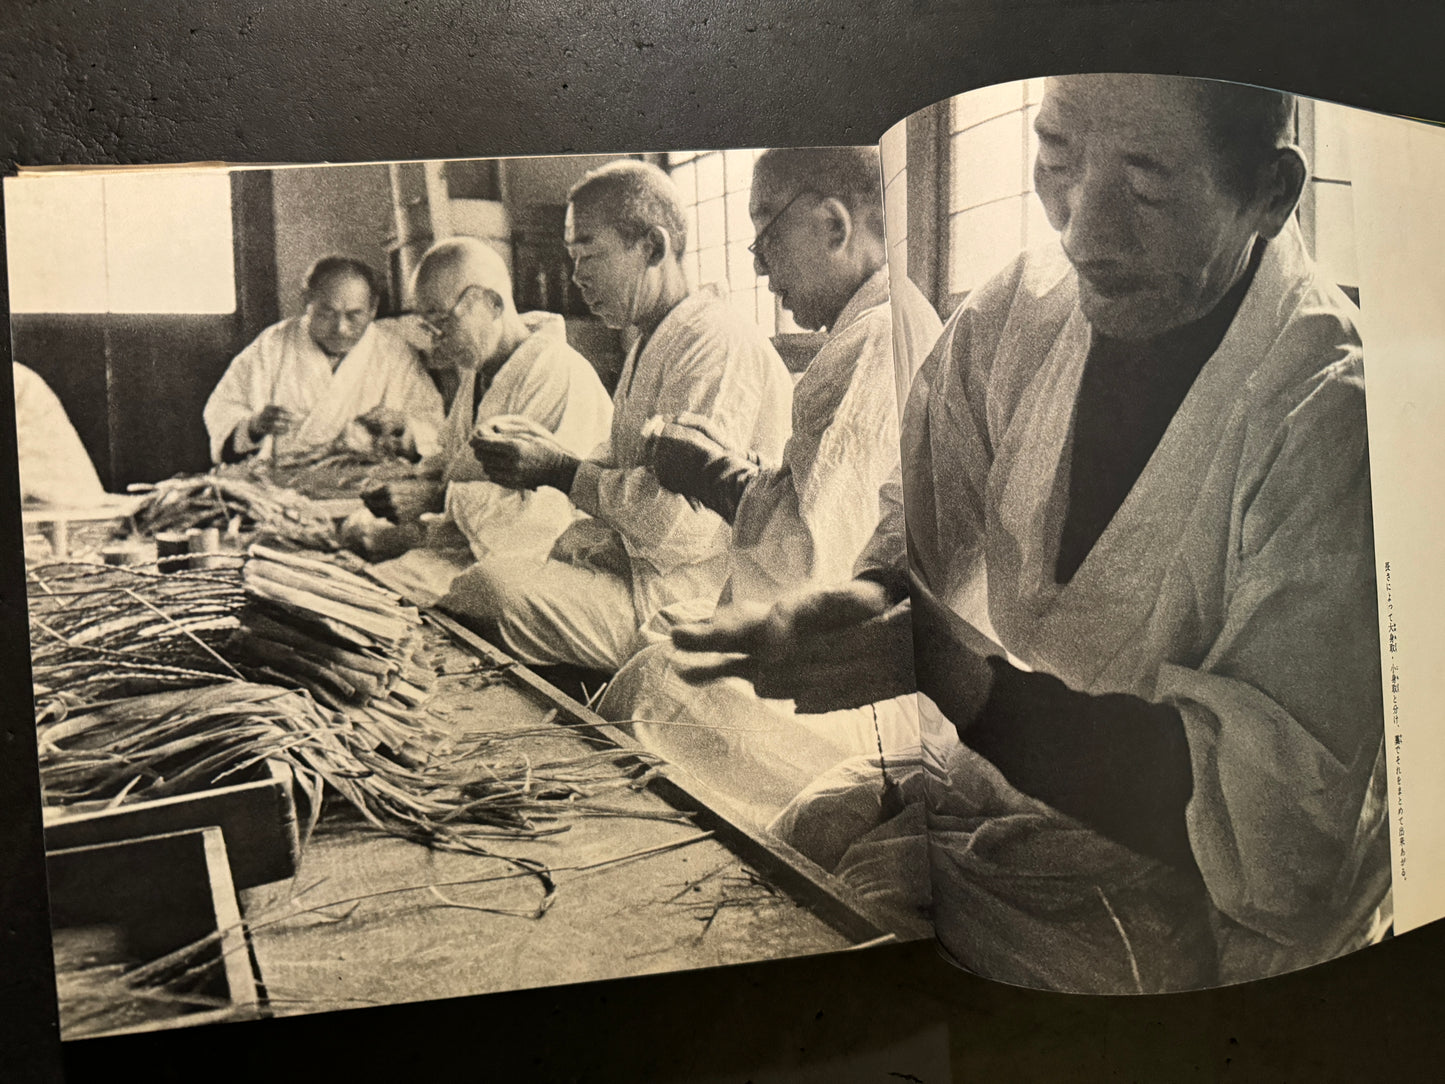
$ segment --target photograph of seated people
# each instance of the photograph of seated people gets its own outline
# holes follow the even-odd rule
[[[729,527],[715,511],[661,486],[645,458],[645,426],[654,417],[700,416],[728,446],[775,463],[789,434],[792,377],[762,330],[714,291],[691,288],[682,262],[689,242],[681,195],[665,171],[648,162],[619,159],[585,175],[568,193],[564,237],[582,300],[607,327],[636,333],[614,393],[610,437],[585,456],[578,456],[541,428],[514,426],[479,432],[473,446],[489,480],[518,489],[553,488],[586,514],[564,532],[541,567],[528,557],[488,556],[456,578],[438,605],[525,664],[575,667],[611,675],[638,649],[641,628],[671,603],[720,592],[726,574]]]
[[[563,531],[581,515],[562,492],[546,486],[533,491],[503,487],[488,479],[471,447],[475,433],[528,425],[549,436],[574,455],[585,456],[609,435],[613,406],[595,368],[567,343],[564,317],[548,312],[517,313],[507,264],[489,244],[475,237],[453,237],[438,242],[424,253],[413,279],[418,311],[413,320],[430,344],[424,356],[450,400],[434,453],[421,460],[415,477],[386,482],[362,496],[368,507],[342,526],[347,546],[378,564],[375,574],[416,602],[433,605],[449,588],[453,578],[479,559],[503,554],[542,563]]]
[[[375,319],[385,291],[379,274],[360,260],[332,254],[315,262],[306,274],[303,291],[304,313],[270,326],[232,361],[206,404],[203,414],[214,462],[236,462],[261,453],[282,457],[337,443],[359,450],[416,456],[433,451],[442,412],[442,399],[412,345],[395,329]]]
[[[669,420],[647,447],[648,458],[663,486],[713,507],[731,527],[727,580],[721,593],[680,602],[659,614],[668,626],[708,617],[719,604],[770,603],[805,584],[845,582],[877,523],[877,491],[900,465],[893,326],[901,322],[920,353],[904,360],[910,377],[942,329],[937,313],[905,275],[892,280],[887,263],[879,157],[874,148],[770,149],[755,165],[750,201],[755,269],[803,328],[827,330],[827,338],[794,387],[792,433],[778,463],[757,464],[713,434],[705,419],[687,415]],[[917,754],[919,735],[914,696],[908,695],[882,706],[829,715],[799,715],[780,702],[761,700],[737,677],[694,685],[678,676],[675,647],[665,640],[644,649],[619,671],[597,708],[606,719],[634,722],[631,730],[645,745],[719,794],[762,827],[816,776],[846,759],[884,747],[889,754]]]
[[[946,255],[969,289],[913,384],[903,423],[902,485],[884,487],[885,517],[852,582],[756,607],[737,607],[672,633],[676,647],[697,653],[697,679],[730,674],[806,712],[831,712],[906,693],[914,659],[923,729],[934,921],[943,946],[964,967],[1020,985],[1105,993],[1152,992],[1249,980],[1314,964],[1388,935],[1390,914],[1380,655],[1361,341],[1356,305],[1314,255],[1339,252],[1348,217],[1330,219],[1301,144],[1340,156],[1339,132],[1323,137],[1330,107],[1251,87],[1166,77],[1106,74],[1011,85],[943,106],[960,146],[990,100],[1032,168],[1032,191],[1019,198],[1006,265],[979,266],[983,246]],[[906,846],[913,828],[879,802],[876,770],[862,760],[816,782],[781,815],[783,836],[835,872],[871,849]],[[983,189],[995,162],[963,158],[955,192]],[[907,243],[914,252],[951,232],[912,220]],[[950,236],[982,238],[963,211]],[[1017,175],[999,177],[1000,190],[1017,194]]]

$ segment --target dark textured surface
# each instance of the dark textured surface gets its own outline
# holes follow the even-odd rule
[[[1414,116],[1445,118],[1439,4],[1203,2],[1059,3],[1040,0],[780,0],[773,2],[356,2],[342,0],[0,3],[0,165],[201,160],[306,161],[871,141],[906,112],[966,87],[1065,70],[1141,70],[1231,77]],[[925,945],[658,978],[76,1046],[67,1051],[71,1080],[108,1079],[128,1064],[152,1079],[278,1079],[801,1080],[789,1070],[812,1066],[814,1080],[849,1080],[848,1059],[948,1023],[956,1079],[1265,1080],[1437,1079],[1437,1018],[1445,1000],[1445,929],[1438,924],[1377,949],[1295,976],[1223,991],[1145,1000],[1063,998],[1005,988],[953,972]],[[43,1079],[57,1068],[41,881],[14,466],[0,471],[0,614],[4,628],[0,873],[0,1079]],[[0,382],[0,447],[14,448],[9,381]]]

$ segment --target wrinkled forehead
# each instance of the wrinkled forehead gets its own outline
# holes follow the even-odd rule
[[[1184,79],[1136,75],[1083,75],[1051,78],[1046,82],[1044,96],[1034,125],[1040,136],[1155,159],[1182,167],[1216,160],[1219,154],[1211,142],[1199,90]]]

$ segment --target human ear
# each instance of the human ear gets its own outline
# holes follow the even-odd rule
[[[822,213],[823,233],[830,248],[839,249],[846,247],[853,234],[855,224],[851,213],[845,203],[835,197],[828,197],[820,203],[819,208]]]
[[[644,237],[644,241],[648,246],[647,262],[649,266],[660,266],[672,251],[670,235],[665,228],[658,226],[652,226]]]
[[[1300,150],[1292,145],[1278,150],[1262,176],[1259,193],[1260,235],[1268,239],[1277,236],[1289,221],[1301,197],[1308,175],[1308,167]]]

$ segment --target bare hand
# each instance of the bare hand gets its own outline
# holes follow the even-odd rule
[[[275,404],[269,404],[249,420],[246,433],[252,442],[258,442],[268,435],[282,436],[291,431],[295,421],[293,414],[285,408]]]
[[[909,602],[892,603],[883,587],[867,581],[855,581],[844,586],[814,591],[781,601],[768,610],[758,605],[731,607],[698,624],[678,627],[673,633],[673,644],[684,651],[721,653],[724,658],[685,664],[679,671],[686,681],[699,682],[732,675],[751,682],[760,697],[794,700],[800,713],[814,714],[862,706],[914,692],[912,623]]]
[[[385,456],[401,456],[407,449],[411,442],[407,432],[407,419],[399,410],[380,405],[355,420],[370,436],[373,449],[377,454]]]
[[[570,490],[579,460],[564,448],[547,429],[532,419],[517,415],[490,418],[478,426],[469,440],[472,450],[491,481],[511,488],[533,490],[549,484],[565,492]]]
[[[439,335],[437,330],[420,315],[413,313],[407,313],[388,321],[391,328],[411,347],[425,356],[431,352]]]
[[[395,480],[369,490],[361,495],[364,504],[373,515],[400,524],[416,523],[424,513],[441,511],[444,503],[445,490],[443,485],[433,479],[415,478]]]

